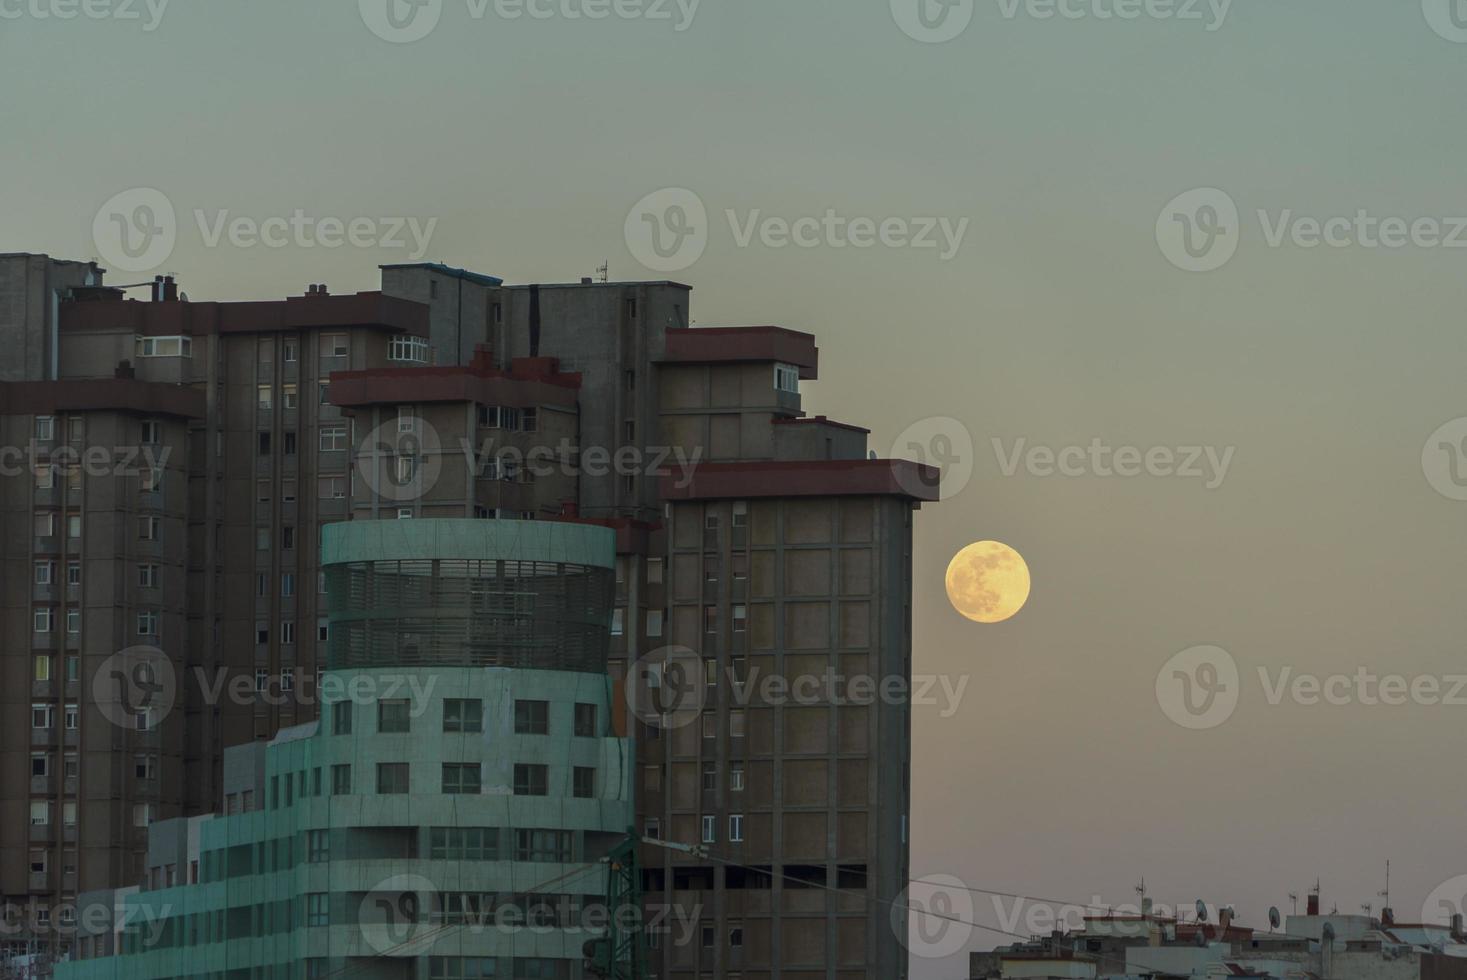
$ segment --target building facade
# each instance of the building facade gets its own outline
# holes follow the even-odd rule
[[[225,814],[154,824],[145,883],[127,892],[84,897],[82,918],[101,923],[83,932],[75,961],[59,966],[56,976],[70,980],[310,978],[340,975],[441,980],[488,977],[580,978],[584,943],[595,934],[609,883],[604,857],[626,840],[634,818],[631,743],[610,733],[612,700],[605,665],[614,562],[613,532],[586,524],[459,520],[330,524],[322,535],[332,637],[323,719],[280,732],[272,741],[228,749]]]
[[[672,282],[520,285],[441,265],[384,266],[381,291],[338,296],[315,284],[303,295],[271,302],[189,302],[168,279],[143,303],[103,285],[103,270],[34,256],[0,257],[0,329],[26,334],[27,371],[0,384],[0,428],[8,447],[26,447],[26,467],[0,477],[0,517],[8,540],[0,589],[6,631],[0,781],[0,899],[68,913],[80,893],[129,886],[146,876],[148,824],[224,808],[227,747],[268,741],[318,717],[331,627],[320,548],[325,527],[341,522],[457,519],[591,522],[613,532],[616,552],[606,673],[621,705],[647,668],[690,655],[705,667],[696,723],[626,713],[611,721],[636,746],[637,831],[709,856],[647,844],[640,856],[647,899],[712,916],[691,942],[652,937],[651,968],[659,977],[817,978],[904,973],[906,956],[885,908],[907,879],[910,719],[902,698],[848,697],[847,681],[910,679],[912,513],[936,496],[936,471],[904,461],[871,458],[864,429],[805,413],[800,386],[819,377],[814,337],[778,327],[690,328],[689,288]],[[137,645],[161,651],[173,673],[175,707],[155,724],[103,709],[114,658]],[[43,921],[12,939],[8,952],[69,949],[66,931]],[[142,464],[68,469],[70,445],[110,447]],[[798,702],[746,677],[817,687]]]

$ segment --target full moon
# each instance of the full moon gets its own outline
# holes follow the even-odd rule
[[[1011,618],[1025,605],[1031,590],[1030,571],[1024,559],[1016,550],[1001,542],[986,540],[969,545],[957,553],[949,564],[946,574],[946,589],[951,603],[958,612],[970,620],[982,623],[997,623]]]

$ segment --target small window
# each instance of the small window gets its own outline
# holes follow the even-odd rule
[[[574,736],[579,737],[597,737],[597,705],[589,703],[577,703],[575,707],[574,724]]]
[[[515,734],[548,735],[548,702],[536,700],[515,700]]]
[[[799,394],[799,369],[793,365],[785,364],[775,364],[775,384],[775,390]]]
[[[711,815],[706,815],[702,817],[702,833],[701,842],[705,844],[716,843],[716,817]]]
[[[409,768],[407,763],[380,763],[377,767],[377,793],[383,795],[403,795],[409,793]]]
[[[521,796],[548,796],[548,766],[541,764],[516,764],[513,771],[514,783],[514,795]]]
[[[67,566],[67,586],[79,586],[81,583],[82,567],[80,562],[69,562]]]
[[[49,441],[54,438],[55,426],[55,421],[53,416],[35,416],[35,438],[40,441]]]
[[[335,735],[351,734],[353,726],[353,702],[344,700],[333,704],[331,709],[333,726],[332,730]]]
[[[574,798],[590,799],[595,798],[595,767],[580,767],[573,767],[573,794]]]
[[[478,763],[467,764],[445,763],[442,767],[442,793],[449,795],[478,795],[481,791],[481,769]]]
[[[385,699],[378,702],[378,731],[382,734],[402,734],[409,733],[411,729],[410,701],[406,699]]]
[[[447,733],[477,733],[483,731],[483,705],[481,699],[446,699],[444,703],[444,718],[443,731]]]
[[[349,795],[352,790],[352,777],[350,764],[339,764],[331,766],[332,795]]]
[[[734,814],[729,816],[729,842],[743,842],[743,814]]]

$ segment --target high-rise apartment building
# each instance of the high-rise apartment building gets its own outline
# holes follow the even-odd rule
[[[910,462],[870,458],[865,430],[804,414],[799,385],[819,372],[813,337],[777,327],[690,328],[688,287],[672,282],[521,285],[438,265],[384,266],[381,292],[339,296],[313,285],[305,295],[269,302],[188,302],[167,279],[142,303],[102,284],[102,269],[35,256],[0,256],[0,335],[26,358],[0,382],[0,432],[15,464],[0,474],[0,514],[6,542],[0,592],[5,624],[0,751],[0,897],[16,906],[63,911],[80,892],[134,885],[145,873],[149,822],[223,808],[223,750],[314,720],[330,631],[320,550],[324,525],[347,521],[420,519],[575,520],[613,529],[616,553],[608,672],[634,703],[648,672],[677,659],[701,664],[695,712],[626,714],[617,724],[636,746],[637,831],[695,849],[642,848],[646,899],[698,909],[704,925],[690,943],[651,938],[650,967],[658,977],[825,978],[904,975],[904,955],[887,907],[906,883],[910,716],[902,698],[870,696],[871,683],[910,676],[912,511],[936,497],[936,472]],[[157,726],[106,701],[120,652],[137,647],[162,649],[171,674],[154,685],[177,705]],[[10,952],[53,948],[60,933],[49,917],[10,937]],[[443,642],[427,620],[394,640],[407,663]]]

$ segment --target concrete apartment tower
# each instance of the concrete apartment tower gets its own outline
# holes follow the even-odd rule
[[[160,280],[152,302],[130,302],[92,277],[69,286],[57,263],[32,293],[0,330],[51,332],[58,369],[37,391],[0,383],[0,418],[8,446],[47,426],[54,442],[79,418],[82,435],[171,447],[159,490],[90,468],[44,489],[35,475],[4,476],[6,652],[5,729],[0,765],[22,774],[41,750],[76,743],[80,774],[0,785],[0,891],[9,901],[62,908],[79,892],[134,885],[146,874],[147,822],[224,808],[226,747],[260,741],[318,717],[318,679],[332,635],[319,552],[324,526],[343,521],[448,519],[572,521],[611,529],[616,551],[607,671],[623,705],[669,662],[697,661],[700,683],[671,718],[626,711],[612,721],[636,746],[637,833],[694,849],[642,847],[645,900],[698,912],[694,937],[649,936],[649,971],[658,977],[827,978],[905,975],[905,950],[891,925],[889,904],[906,885],[910,734],[908,706],[850,692],[848,680],[910,676],[912,512],[938,495],[936,471],[907,461],[870,458],[865,430],[803,413],[799,384],[819,374],[814,337],[778,327],[690,328],[689,287],[670,282],[507,285],[496,278],[437,265],[384,266],[381,292],[338,297],[315,285],[305,295],[268,303],[190,303]],[[90,705],[92,683],[109,658],[140,641],[163,649],[176,669],[178,704],[159,733],[119,730]],[[54,559],[62,583],[71,553],[92,555],[78,585],[38,585],[36,563]],[[4,282],[37,279],[49,259],[7,259]],[[11,949],[67,947],[54,930],[39,929]],[[31,685],[39,654],[77,654]],[[218,678],[248,677],[250,697],[220,697]],[[68,622],[74,605],[83,612],[77,636],[32,626]],[[80,512],[81,537],[38,534],[44,519],[65,530]],[[53,706],[54,732],[28,717],[34,704]],[[47,825],[26,822],[43,801],[59,816]],[[431,623],[403,644],[432,649]],[[157,517],[160,540],[134,540]],[[0,302],[21,287],[0,284]]]

